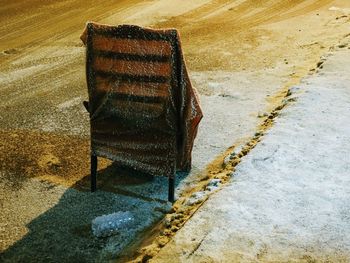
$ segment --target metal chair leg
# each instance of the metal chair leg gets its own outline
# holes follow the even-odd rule
[[[97,175],[97,156],[93,155],[91,155],[91,192],[95,192],[97,187],[97,177],[96,179]]]
[[[168,180],[169,180],[168,198],[168,201],[172,203],[174,202],[175,198],[174,194],[175,188],[175,173],[174,176],[171,178],[170,176]]]

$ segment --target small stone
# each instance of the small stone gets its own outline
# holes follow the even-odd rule
[[[282,110],[284,105],[280,105],[278,106],[277,106],[275,110]]]
[[[316,64],[317,68],[321,68],[322,64],[323,66],[324,61],[321,61],[317,62],[317,66]]]
[[[170,227],[171,226],[171,222],[173,221],[175,217],[174,214],[167,214],[164,219],[164,224],[166,227]]]
[[[172,222],[172,225],[179,226],[181,224],[180,220],[176,219]]]
[[[172,231],[168,229],[164,229],[162,232],[163,235],[166,236],[170,236],[172,232],[170,232]]]
[[[182,218],[185,216],[181,213],[179,213],[175,215],[175,218],[178,219]]]
[[[255,137],[258,137],[263,135],[263,132],[261,131],[259,131],[255,133]]]
[[[171,229],[172,232],[177,232],[179,229],[180,228],[176,226],[172,226]]]
[[[232,165],[235,165],[239,163],[240,162],[240,158],[237,156],[233,158],[232,161]]]
[[[239,159],[238,154],[237,153],[233,153],[231,156],[231,161],[237,161],[235,160]]]
[[[169,238],[166,236],[161,236],[157,237],[156,241],[160,247],[163,247],[169,242]]]
[[[249,152],[249,148],[247,147],[243,149],[241,153],[244,155],[245,155]]]
[[[179,219],[180,223],[181,223],[185,222],[185,218],[181,218]]]
[[[160,249],[158,245],[156,244],[152,244],[148,246],[143,248],[141,251],[143,254],[144,252],[144,258],[143,256],[142,262],[147,262],[147,260],[151,259],[152,258],[158,253]],[[146,261],[144,261],[145,259]]]
[[[186,214],[187,212],[187,208],[183,206],[179,207],[179,209],[177,211],[177,213]]]

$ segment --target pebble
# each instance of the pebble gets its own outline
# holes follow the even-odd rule
[[[263,135],[263,132],[261,131],[259,131],[255,133],[256,138],[257,137]]]
[[[163,247],[169,242],[169,238],[165,236],[161,236],[157,237],[157,240],[156,240],[159,246],[162,247]]]
[[[180,228],[176,226],[172,226],[171,229],[172,232],[177,232],[179,229]]]
[[[167,214],[165,217],[164,221],[164,225],[167,227],[170,227],[171,226],[171,222],[175,219],[175,215],[173,214]]]
[[[277,106],[275,110],[279,110],[283,109],[283,106],[285,105],[279,105],[278,108]]]
[[[178,226],[181,224],[181,221],[177,219],[175,219],[172,223],[173,225]]]

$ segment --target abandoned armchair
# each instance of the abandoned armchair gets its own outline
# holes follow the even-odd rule
[[[111,26],[92,23],[88,23],[81,38],[86,46],[86,74],[89,98],[89,102],[83,102],[90,115],[91,139],[91,191],[96,191],[97,156],[105,157],[136,170],[154,175],[161,175],[169,177],[169,190],[168,197],[169,201],[174,202],[174,189],[176,170],[189,171],[191,167],[191,153],[199,122],[203,116],[196,93],[189,79],[184,61],[178,32],[174,29],[156,30],[130,25]]]

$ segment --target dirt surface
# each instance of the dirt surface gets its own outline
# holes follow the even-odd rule
[[[194,1],[185,4],[181,1],[100,1],[97,6],[94,1],[62,1],[14,1],[1,5],[0,46],[0,171],[2,192],[0,198],[0,250],[8,255],[22,251],[24,259],[35,261],[51,254],[60,254],[60,262],[77,257],[85,261],[84,253],[95,257],[108,243],[111,248],[107,254],[119,250],[112,243],[95,241],[91,243],[87,223],[100,213],[90,206],[91,211],[81,227],[78,216],[70,210],[65,214],[64,207],[82,193],[79,200],[84,200],[88,188],[89,162],[89,127],[88,116],[81,104],[88,97],[85,81],[85,51],[79,37],[87,20],[113,24],[130,23],[153,27],[177,27],[181,34],[185,56],[192,81],[200,93],[205,117],[201,125],[194,150],[194,170],[180,185],[177,191],[179,197],[185,187],[191,188],[196,183],[196,176],[229,147],[244,142],[254,133],[261,122],[260,117],[271,110],[282,98],[285,91],[316,67],[321,55],[349,33],[349,0],[259,1],[248,0],[230,1]],[[112,179],[126,188],[110,188],[108,180],[100,182],[101,195],[107,195],[106,204],[115,197],[107,194],[111,192],[121,198],[135,198],[144,202],[140,211],[128,203],[127,208],[138,212],[149,207],[148,202],[154,198],[161,200],[157,187],[146,188],[155,195],[150,199],[140,189],[147,178],[139,177],[130,180],[126,175]],[[64,215],[72,221],[74,226],[81,230],[78,235],[71,228],[71,235],[64,240],[69,245],[71,240],[77,250],[68,250],[66,258],[50,237],[50,232],[42,224],[65,223],[54,218]],[[24,257],[34,245],[33,239],[49,241],[39,244],[43,249],[34,250],[35,256]],[[104,160],[99,169],[107,171],[103,178],[116,173]],[[105,213],[124,208],[122,203],[101,208]],[[163,213],[152,212],[150,216],[153,220],[147,227],[162,219]],[[31,235],[34,230],[43,230],[39,236]],[[161,202],[149,206],[153,208],[163,206]],[[75,196],[67,203],[65,195]],[[167,182],[160,179],[156,186]],[[41,192],[45,193],[45,198],[38,197]],[[27,198],[29,206],[24,205]],[[83,246],[86,242],[90,247]]]

